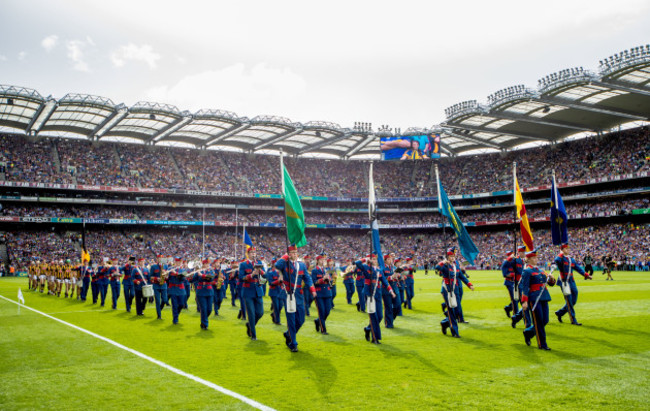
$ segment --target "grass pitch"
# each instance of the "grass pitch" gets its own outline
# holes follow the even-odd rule
[[[272,325],[269,314],[270,299],[265,298],[265,314],[258,326],[258,342],[246,338],[244,322],[236,319],[237,311],[226,299],[219,317],[211,317],[209,331],[199,329],[199,316],[193,307],[181,314],[179,326],[172,326],[170,308],[163,310],[164,321],[155,320],[155,309],[149,304],[142,318],[126,312],[122,297],[115,312],[110,309],[110,290],[106,308],[28,291],[26,278],[0,279],[0,294],[15,301],[18,288],[22,288],[26,305],[113,340],[177,368],[277,409],[443,409],[447,408],[478,409],[532,408],[537,409],[647,409],[650,361],[650,273],[615,273],[615,282],[607,281],[597,272],[594,281],[578,280],[579,296],[576,312],[582,327],[558,323],[552,312],[564,304],[559,288],[552,289],[551,320],[547,330],[550,353],[524,345],[521,323],[515,331],[502,310],[508,297],[499,271],[470,271],[476,292],[465,290],[463,305],[467,324],[460,324],[461,340],[441,335],[440,278],[420,272],[416,278],[414,309],[397,318],[394,330],[383,329],[383,344],[377,347],[365,341],[362,329],[369,318],[346,303],[342,283],[328,322],[329,337],[314,331],[315,306],[298,336],[300,353],[290,353],[281,334],[287,327]],[[250,409],[248,405],[162,368],[115,346],[4,300],[0,300],[0,409]]]

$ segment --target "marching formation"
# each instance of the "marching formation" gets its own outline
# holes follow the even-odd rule
[[[309,308],[315,303],[317,313],[314,323],[317,332],[328,335],[327,321],[336,297],[336,284],[340,274],[345,278],[347,303],[351,305],[355,291],[353,285],[356,280],[364,285],[358,292],[357,309],[369,315],[369,325],[363,329],[366,339],[380,345],[382,318],[386,328],[394,328],[395,317],[402,315],[403,290],[409,290],[403,307],[411,309],[415,269],[410,258],[393,260],[393,255],[383,256],[386,263],[384,270],[380,270],[375,253],[338,268],[336,260],[318,254],[310,266],[311,256],[298,257],[298,247],[291,245],[282,257],[272,260],[270,265],[256,258],[256,248],[248,246],[244,260],[220,258],[205,258],[200,261],[190,261],[157,254],[150,263],[146,259],[131,257],[122,264],[116,259],[104,258],[101,265],[86,259],[75,264],[70,261],[41,262],[37,257],[29,267],[29,289],[59,297],[64,293],[64,298],[75,298],[85,303],[90,290],[92,303],[105,306],[110,287],[111,309],[116,310],[122,295],[126,312],[131,312],[135,300],[135,314],[142,317],[148,303],[154,305],[158,320],[163,320],[162,313],[165,306],[171,307],[172,323],[177,325],[182,311],[187,308],[193,290],[197,309],[200,314],[200,328],[208,330],[210,315],[218,316],[223,300],[227,298],[227,288],[231,287],[231,304],[240,308],[238,318],[245,321],[246,333],[251,340],[257,340],[256,326],[264,314],[263,297],[268,293],[271,300],[270,316],[274,324],[282,325],[282,311],[285,311],[287,330],[284,334],[286,345],[293,353],[298,350],[297,334],[309,313]]]
[[[392,254],[382,254],[371,162],[369,180],[370,254],[340,267],[334,259],[324,255],[298,257],[298,248],[306,245],[304,214],[296,190],[280,157],[287,238],[286,253],[269,264],[259,259],[245,226],[241,238],[246,251],[245,259],[207,258],[204,254],[198,262],[156,255],[151,265],[143,258],[130,257],[123,265],[115,259],[104,258],[103,265],[92,264],[85,246],[85,230],[82,234],[82,255],[80,264],[73,266],[69,260],[49,263],[35,261],[29,268],[29,289],[43,293],[46,285],[48,294],[73,298],[76,289],[78,300],[86,301],[88,289],[92,289],[92,301],[104,306],[110,284],[112,309],[116,309],[120,294],[123,289],[126,312],[130,312],[134,298],[136,315],[142,316],[148,302],[154,304],[158,320],[162,320],[162,311],[165,306],[171,306],[173,324],[178,324],[181,311],[187,308],[193,288],[201,329],[207,330],[212,312],[217,316],[230,286],[231,305],[239,307],[238,319],[245,321],[246,333],[251,340],[257,340],[257,324],[264,315],[264,297],[269,286],[271,321],[282,326],[282,311],[285,311],[287,329],[283,334],[287,346],[293,353],[298,351],[297,335],[315,302],[316,313],[314,320],[315,331],[328,336],[327,324],[337,292],[336,283],[340,274],[343,278],[347,304],[351,305],[355,290],[358,296],[357,311],[368,314],[368,324],[362,329],[365,339],[374,344],[382,344],[381,322],[388,329],[394,328],[397,318],[403,315],[403,309],[411,309],[415,295],[414,276],[417,267],[410,256],[402,259]],[[507,252],[501,270],[509,298],[504,310],[514,329],[523,318],[525,343],[530,346],[532,338],[536,338],[539,349],[548,350],[545,328],[549,320],[550,287],[558,283],[566,304],[554,312],[559,322],[568,314],[572,324],[579,326],[575,309],[578,299],[578,291],[573,273],[577,272],[587,279],[593,278],[572,258],[568,238],[567,223],[568,217],[553,176],[551,195],[551,229],[554,244],[561,247],[549,274],[539,267],[537,252],[533,246],[533,237],[516,176],[516,164],[513,164],[514,202],[523,245]],[[460,255],[471,265],[479,252],[459,218],[440,181],[436,165],[440,213],[446,217],[458,241],[458,247],[446,249],[446,257],[435,266],[436,273],[442,278],[441,289],[443,318],[440,322],[442,333],[460,339],[459,324],[467,324],[462,308],[463,288],[475,289],[460,261]],[[553,274],[554,270],[559,270],[557,282]]]
[[[77,264],[67,261],[41,262],[36,258],[29,267],[29,288],[36,292],[85,301],[90,290],[93,304],[105,305],[110,290],[111,308],[115,310],[122,295],[126,312],[131,312],[135,300],[136,315],[142,316],[148,303],[155,307],[157,319],[162,320],[164,306],[171,307],[172,323],[178,325],[181,312],[186,309],[193,290],[201,328],[207,331],[211,315],[218,316],[229,287],[231,304],[240,308],[238,318],[245,321],[247,337],[257,341],[257,325],[265,312],[263,298],[267,293],[271,300],[270,317],[274,324],[283,326],[282,315],[283,310],[287,328],[283,335],[287,346],[293,353],[298,350],[297,336],[313,303],[317,313],[313,320],[316,332],[328,335],[327,321],[334,304],[337,280],[341,275],[346,288],[345,299],[348,305],[355,305],[358,311],[368,314],[368,322],[363,331],[366,341],[381,345],[382,335],[381,328],[394,329],[398,317],[403,316],[402,309],[412,309],[415,266],[410,258],[400,259],[389,253],[383,256],[384,268],[380,268],[378,255],[373,253],[340,267],[334,259],[318,254],[311,265],[308,254],[299,259],[298,247],[291,245],[282,257],[272,260],[270,264],[256,258],[256,248],[249,247],[243,260],[220,258],[205,258],[200,261],[190,261],[157,254],[150,265],[146,259],[131,257],[122,265],[115,259],[104,259],[100,265],[87,260]],[[524,323],[524,340],[528,346],[535,337],[539,349],[548,350],[545,328],[549,320],[549,303],[551,299],[548,288],[557,284],[561,289],[565,304],[554,312],[559,322],[568,314],[571,324],[579,326],[575,309],[579,295],[573,273],[577,272],[587,279],[593,279],[571,255],[569,244],[563,243],[549,274],[539,267],[536,250],[527,251],[525,246],[517,247],[517,254],[509,250],[500,269],[509,298],[504,310],[514,329],[522,319]],[[459,259],[457,246],[446,250],[446,258],[434,267],[441,280],[442,309],[445,316],[440,323],[443,334],[460,339],[459,324],[467,324],[462,309],[463,288],[475,289]],[[359,301],[352,302],[355,292]],[[363,285],[355,290],[355,282]],[[557,280],[552,274],[558,270]]]

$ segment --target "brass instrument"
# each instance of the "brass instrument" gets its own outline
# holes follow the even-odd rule
[[[331,286],[335,286],[337,281],[338,275],[336,270],[334,269],[332,270],[330,270],[327,272],[330,278],[330,280]]]
[[[220,272],[217,279],[216,288],[218,290],[220,290],[221,289],[224,282],[224,277]]]

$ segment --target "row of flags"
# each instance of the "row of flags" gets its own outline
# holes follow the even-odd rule
[[[285,220],[287,243],[301,247],[307,245],[307,240],[305,234],[305,220],[304,213],[299,196],[281,155],[280,162],[282,189],[282,195],[284,200]],[[440,180],[437,166],[435,167],[437,184],[439,212],[446,217],[457,238],[461,253],[468,262],[473,265],[479,251],[455,210]],[[555,246],[568,242],[568,217],[561,197],[558,191],[554,172],[551,193],[551,221],[552,241]],[[384,270],[384,262],[380,240],[373,172],[373,166],[371,162],[369,172],[369,187],[368,204],[369,218],[371,230],[370,251],[378,256],[379,267]],[[516,173],[516,163],[513,163],[513,192],[516,211],[516,218],[519,222],[522,241],[528,251],[534,250],[533,236]],[[85,221],[82,232],[81,263],[90,261],[90,256],[87,250],[85,240]],[[246,258],[253,243],[244,224],[242,236]]]

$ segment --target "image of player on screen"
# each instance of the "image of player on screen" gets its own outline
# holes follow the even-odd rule
[[[416,137],[412,137],[409,142],[410,144],[409,149],[404,152],[400,159],[403,160],[414,160],[430,158],[424,154],[422,150],[420,150],[421,143]],[[422,136],[417,136],[420,137]]]

